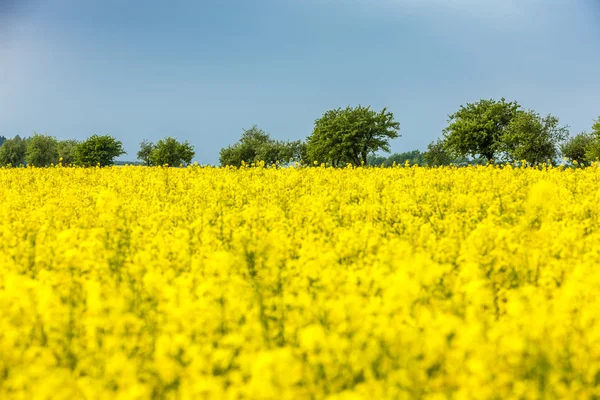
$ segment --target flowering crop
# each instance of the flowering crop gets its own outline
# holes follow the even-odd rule
[[[491,399],[592,398],[600,396],[600,168],[515,168],[508,166],[455,168],[241,168],[30,168],[0,169],[0,399],[132,399],[136,398],[179,399],[219,398],[236,399],[384,399]]]

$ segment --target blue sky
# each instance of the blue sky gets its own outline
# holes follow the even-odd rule
[[[314,121],[328,109],[358,104],[390,109],[401,123],[401,138],[391,141],[393,153],[425,148],[428,143],[440,136],[448,115],[467,102],[504,97],[543,114],[552,113],[575,134],[589,129],[600,111],[600,0],[211,0],[133,1],[111,0],[0,0],[0,136],[29,135],[34,131],[62,138],[84,139],[93,133],[114,135],[123,142],[128,154],[120,159],[134,160],[141,139],[157,140],[168,135],[191,141],[196,150],[195,160],[204,164],[217,162],[219,149],[238,140],[242,130],[256,124],[278,139],[302,139],[311,133]]]

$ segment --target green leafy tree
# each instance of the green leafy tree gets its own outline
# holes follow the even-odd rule
[[[225,148],[221,149],[219,159],[221,165],[241,166],[242,162],[251,163],[259,160],[258,159],[263,147],[268,146],[274,142],[268,133],[254,125],[249,129],[244,130],[239,141],[236,143]]]
[[[219,159],[221,166],[240,166],[242,162],[251,163],[262,161],[268,164],[272,164],[279,162],[284,164],[296,161],[300,161],[305,153],[305,144],[301,141],[280,141],[272,139],[268,133],[254,125],[251,128],[244,130],[239,141],[233,145],[221,149]]]
[[[582,163],[587,161],[586,152],[588,152],[594,141],[594,135],[584,132],[568,139],[562,144],[561,149],[563,156],[572,161],[576,161],[578,163]]]
[[[385,108],[381,111],[377,112],[368,107],[359,106],[355,108],[349,107],[327,111],[322,117],[316,120],[313,134],[307,138],[307,154],[311,161],[330,163],[334,166],[342,166],[348,163],[355,165],[367,164],[368,155],[381,150],[390,152],[389,140],[399,137],[400,124],[394,120],[394,115]]]
[[[111,136],[107,135],[93,135],[86,140],[80,143],[75,149],[74,158],[75,164],[86,167],[95,166],[99,165],[100,167],[111,165],[113,164],[115,158],[126,153],[122,147],[122,143]]]
[[[154,143],[151,142],[147,140],[143,140],[140,144],[140,149],[137,154],[137,158],[142,161],[143,161],[146,166],[150,166],[151,164],[151,155],[155,147]]]
[[[419,165],[423,164],[423,154],[418,150],[412,150],[414,151],[393,154],[387,158],[385,164],[390,166],[394,164],[394,163],[404,165],[408,161],[410,165],[420,164]]]
[[[0,136],[0,146],[7,140],[6,137],[2,136]]]
[[[592,136],[593,134],[596,138],[600,139],[600,117],[598,117],[596,121],[594,123],[592,127]]]
[[[4,166],[9,164],[13,166],[25,165],[25,159],[27,144],[27,140],[22,138],[18,135],[11,139],[6,139],[0,147],[0,165]]]
[[[595,138],[594,138],[585,149],[585,161],[590,162],[599,161],[600,159],[600,140]]]
[[[514,117],[504,130],[500,139],[499,148],[507,157],[510,161],[518,161],[525,160],[532,164],[545,162],[549,159],[553,163],[560,154],[559,145],[568,138],[568,126],[560,127],[558,118],[551,115],[544,117],[533,111],[519,113]]]
[[[586,148],[585,155],[585,160],[589,162],[593,162],[599,160],[600,160],[600,117],[593,123],[592,130],[590,135],[592,139]]]
[[[399,153],[395,153],[387,157],[381,156],[369,155],[367,158],[367,165],[384,166],[388,167],[394,165],[394,163],[398,165],[400,164],[403,165],[408,161],[412,165],[419,164],[419,165],[423,164],[423,154],[418,150],[415,150],[407,152]]]
[[[451,154],[447,148],[446,144],[443,139],[438,139],[437,141],[433,141],[428,144],[427,151],[423,153],[423,158],[424,162],[431,166],[440,166],[449,165],[455,161],[455,157]]]
[[[281,151],[283,155],[280,159],[285,161],[289,163],[293,162],[297,162],[306,163],[307,155],[307,146],[306,142],[301,140],[294,141],[284,142],[284,146]]]
[[[279,162],[285,165],[286,164],[294,161],[298,161],[301,159],[303,150],[303,145],[302,141],[281,141],[273,140],[266,143],[258,148],[253,162],[264,161],[268,164],[272,164]]]
[[[516,102],[506,102],[503,97],[500,101],[482,99],[474,103],[468,103],[453,114],[449,115],[448,126],[443,130],[444,138],[444,143],[447,149],[459,156],[484,156],[488,161],[494,159],[496,154],[499,150],[500,140],[506,128],[510,123],[520,112],[520,105]]]
[[[58,163],[59,158],[58,151],[58,141],[53,137],[36,133],[27,141],[25,159],[27,165],[32,165],[37,167],[50,166],[48,165]]]
[[[68,139],[64,140],[58,141],[57,148],[59,161],[66,166],[74,164],[75,160],[75,151],[78,145],[79,145],[79,141],[72,139]]]
[[[174,138],[168,137],[158,141],[150,153],[149,161],[156,165],[162,166],[166,165],[171,166],[178,166],[181,164],[186,165],[190,164],[195,154],[193,146],[186,141],[184,142],[180,142]]]
[[[373,154],[369,154],[367,158],[367,165],[374,166],[381,166],[382,164],[387,167],[386,163],[387,157],[380,155]]]

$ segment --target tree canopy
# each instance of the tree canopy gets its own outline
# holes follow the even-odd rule
[[[59,158],[58,149],[58,141],[53,137],[36,133],[27,141],[25,157],[26,164],[38,167],[47,166],[58,163]]]
[[[599,139],[600,139],[600,117],[598,117],[595,121],[592,127],[592,135],[593,135]]]
[[[589,134],[585,132],[583,132],[575,136],[567,139],[561,146],[561,151],[564,157],[571,161],[574,161],[578,163],[582,163],[587,160],[586,156],[586,152],[592,143],[594,139],[593,135]]]
[[[151,160],[151,156],[153,149],[154,151],[155,146],[153,143],[145,139],[140,143],[140,149],[137,154],[137,158],[143,162],[145,166],[150,166],[152,162]]]
[[[300,161],[305,148],[301,141],[280,141],[272,139],[269,134],[255,125],[254,124],[251,128],[244,130],[239,141],[237,143],[221,149],[219,157],[220,164],[223,166],[241,166],[242,162],[251,163],[262,161],[268,164],[273,164],[279,161],[284,164],[295,161]]]
[[[80,143],[75,149],[74,160],[77,165],[88,167],[93,166],[107,166],[113,164],[115,158],[126,153],[123,148],[122,143],[111,136],[107,135],[93,135],[86,140]]]
[[[323,116],[316,120],[313,133],[308,137],[306,151],[310,162],[329,163],[334,166],[342,166],[348,163],[355,165],[366,165],[368,155],[381,150],[386,152],[390,151],[389,140],[399,137],[400,124],[394,120],[394,115],[385,108],[378,113],[369,107],[360,106],[353,108],[349,106],[344,109],[340,108],[327,111]]]
[[[395,164],[405,164],[407,160],[411,166],[416,164],[423,165],[423,153],[417,149],[412,151],[405,152],[399,153],[395,153],[387,157],[374,155],[372,154],[367,157],[367,164],[374,166],[391,166]]]
[[[150,148],[149,158],[148,159],[152,164],[160,166],[166,166],[166,165],[175,167],[181,165],[187,165],[191,163],[195,154],[194,147],[186,141],[184,142],[179,142],[176,138],[169,137],[160,140],[154,145],[148,142],[142,142],[142,146],[147,147],[140,150],[140,151],[144,150],[144,154]],[[138,158],[140,154],[138,151]]]
[[[427,151],[423,154],[423,158],[426,163],[431,166],[439,166],[448,165],[452,163],[454,159],[451,155],[446,148],[443,140],[439,140],[431,142],[428,145]]]
[[[10,139],[6,139],[0,147],[0,165],[4,166],[9,164],[14,167],[25,164],[26,146],[26,139],[22,139],[18,134],[14,138]]]
[[[453,114],[449,115],[448,125],[443,131],[445,148],[460,156],[470,155],[474,157],[481,156],[485,157],[488,161],[494,159],[496,154],[499,150],[501,137],[509,124],[521,111],[518,102],[507,102],[503,97],[500,101],[483,99],[474,103],[468,103]]]
[[[533,111],[518,113],[505,128],[499,141],[498,149],[502,151],[509,160],[514,161],[518,161],[525,160],[530,163],[542,163],[549,160],[553,163],[560,154],[559,145],[569,136],[568,127],[560,127],[558,118],[551,115],[544,117]]]
[[[255,125],[243,131],[238,142],[221,149],[219,153],[220,165],[240,166],[264,161],[267,165],[274,164],[282,165],[299,161],[306,165],[325,163],[337,167],[351,165],[389,166],[406,163],[432,166],[480,164],[485,161],[526,161],[533,164],[554,161],[562,154],[568,159],[578,163],[600,160],[600,117],[594,120],[590,133],[583,132],[573,137],[569,137],[568,126],[560,126],[558,118],[549,114],[544,117],[532,110],[525,111],[516,101],[508,102],[503,97],[500,101],[482,99],[474,103],[468,103],[449,116],[441,138],[428,144],[426,151],[414,150],[385,156],[378,152],[390,152],[390,140],[399,137],[400,124],[386,108],[378,111],[362,106],[331,109],[314,121],[314,130],[305,140],[287,141],[277,140]],[[0,135],[0,165],[22,165],[45,166],[59,162],[63,165],[92,166],[103,166],[116,164],[115,158],[126,153],[121,142],[108,135],[94,135],[82,142],[75,140],[61,140],[34,132],[33,137],[22,139],[17,135],[12,140]],[[194,148],[188,141],[180,142],[176,138],[168,137],[155,143],[145,140],[141,142],[137,157],[142,162],[132,162],[138,165],[165,165],[174,166],[190,164],[195,154]],[[131,161],[119,161],[120,164],[131,164]]]
[[[599,116],[592,126],[592,129],[590,135],[591,139],[585,149],[585,160],[588,162],[592,162],[600,160],[600,118]]]
[[[561,146],[562,153],[565,158],[571,161],[579,164],[587,162],[593,162],[600,158],[600,116],[592,125],[591,133],[583,132],[573,137],[568,138]]]
[[[67,139],[65,140],[58,141],[57,148],[59,160],[64,166],[68,166],[74,164],[75,160],[75,151],[78,145],[79,145],[79,141],[72,139]]]

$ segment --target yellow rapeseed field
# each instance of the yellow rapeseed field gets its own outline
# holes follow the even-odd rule
[[[495,166],[428,168],[402,166],[391,168],[166,168],[0,168],[0,399],[509,399],[600,398],[600,168],[549,167],[538,169]]]

